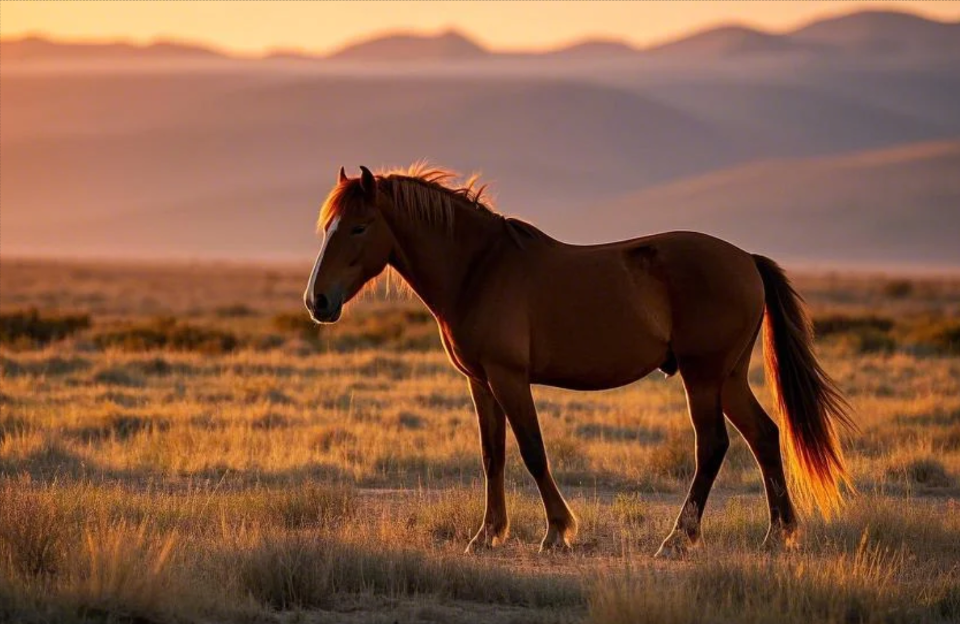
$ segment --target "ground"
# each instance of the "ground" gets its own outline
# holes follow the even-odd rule
[[[737,433],[704,516],[704,546],[683,561],[663,562],[651,558],[678,511],[694,466],[692,433],[679,380],[656,375],[624,388],[595,394],[535,388],[550,461],[581,527],[572,553],[537,554],[544,523],[536,491],[510,438],[507,473],[511,537],[500,550],[462,554],[484,511],[478,437],[466,382],[445,360],[429,318],[417,302],[375,292],[348,308],[340,325],[317,330],[297,306],[306,273],[282,266],[61,263],[3,259],[0,276],[0,618],[28,621],[255,622],[944,622],[960,620],[960,368],[956,329],[960,313],[960,280],[801,275],[797,280],[817,319],[820,355],[852,403],[859,432],[844,436],[855,487],[842,511],[828,519],[808,512],[797,551],[763,552],[766,515],[758,469]],[[750,380],[765,405],[770,405],[757,353]]]

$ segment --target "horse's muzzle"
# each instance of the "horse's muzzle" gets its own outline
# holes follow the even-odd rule
[[[320,294],[315,296],[311,302],[307,302],[307,307],[312,319],[317,323],[334,323],[340,318],[343,306],[343,298],[338,294],[324,295],[326,294]]]

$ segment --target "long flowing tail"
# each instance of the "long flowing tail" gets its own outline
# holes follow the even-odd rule
[[[856,430],[849,416],[849,406],[837,387],[818,362],[813,351],[813,326],[803,307],[803,300],[793,287],[781,267],[767,257],[753,255],[765,288],[764,348],[766,376],[773,390],[780,416],[781,427],[786,433],[783,444],[798,503],[807,510],[816,504],[827,517],[840,506],[840,485],[852,488],[837,433],[837,424]]]

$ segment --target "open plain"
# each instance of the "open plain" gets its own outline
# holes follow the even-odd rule
[[[0,277],[0,619],[21,621],[188,622],[645,622],[950,622],[960,618],[960,283],[956,278],[893,278],[846,275],[800,275],[796,281],[815,314],[821,357],[852,403],[859,432],[844,438],[856,490],[836,517],[807,516],[797,551],[761,552],[767,517],[759,471],[736,432],[704,520],[705,545],[682,562],[659,562],[651,557],[673,521],[693,470],[693,436],[679,379],[656,376],[614,391],[587,393],[535,388],[550,461],[582,526],[574,550],[565,554],[537,554],[543,523],[539,497],[509,436],[507,472],[511,538],[499,549],[469,556],[462,552],[483,516],[482,479],[475,419],[465,381],[445,360],[432,319],[417,301],[375,290],[347,310],[340,324],[316,328],[297,305],[306,275],[303,267],[225,264],[65,263],[4,258]],[[750,379],[769,408],[758,352]]]

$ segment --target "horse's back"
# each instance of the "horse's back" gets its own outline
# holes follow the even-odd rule
[[[742,351],[759,325],[763,308],[763,286],[751,255],[731,244],[711,236],[694,232],[669,232],[615,243],[588,246],[550,245],[542,249],[543,257],[531,263],[536,274],[527,282],[531,290],[531,332],[534,361],[549,360],[549,367],[558,369],[557,385],[572,385],[569,379],[588,371],[597,371],[598,386],[609,381],[625,382],[644,375],[675,358],[687,362],[722,351]],[[607,363],[616,364],[617,375],[608,373]]]

